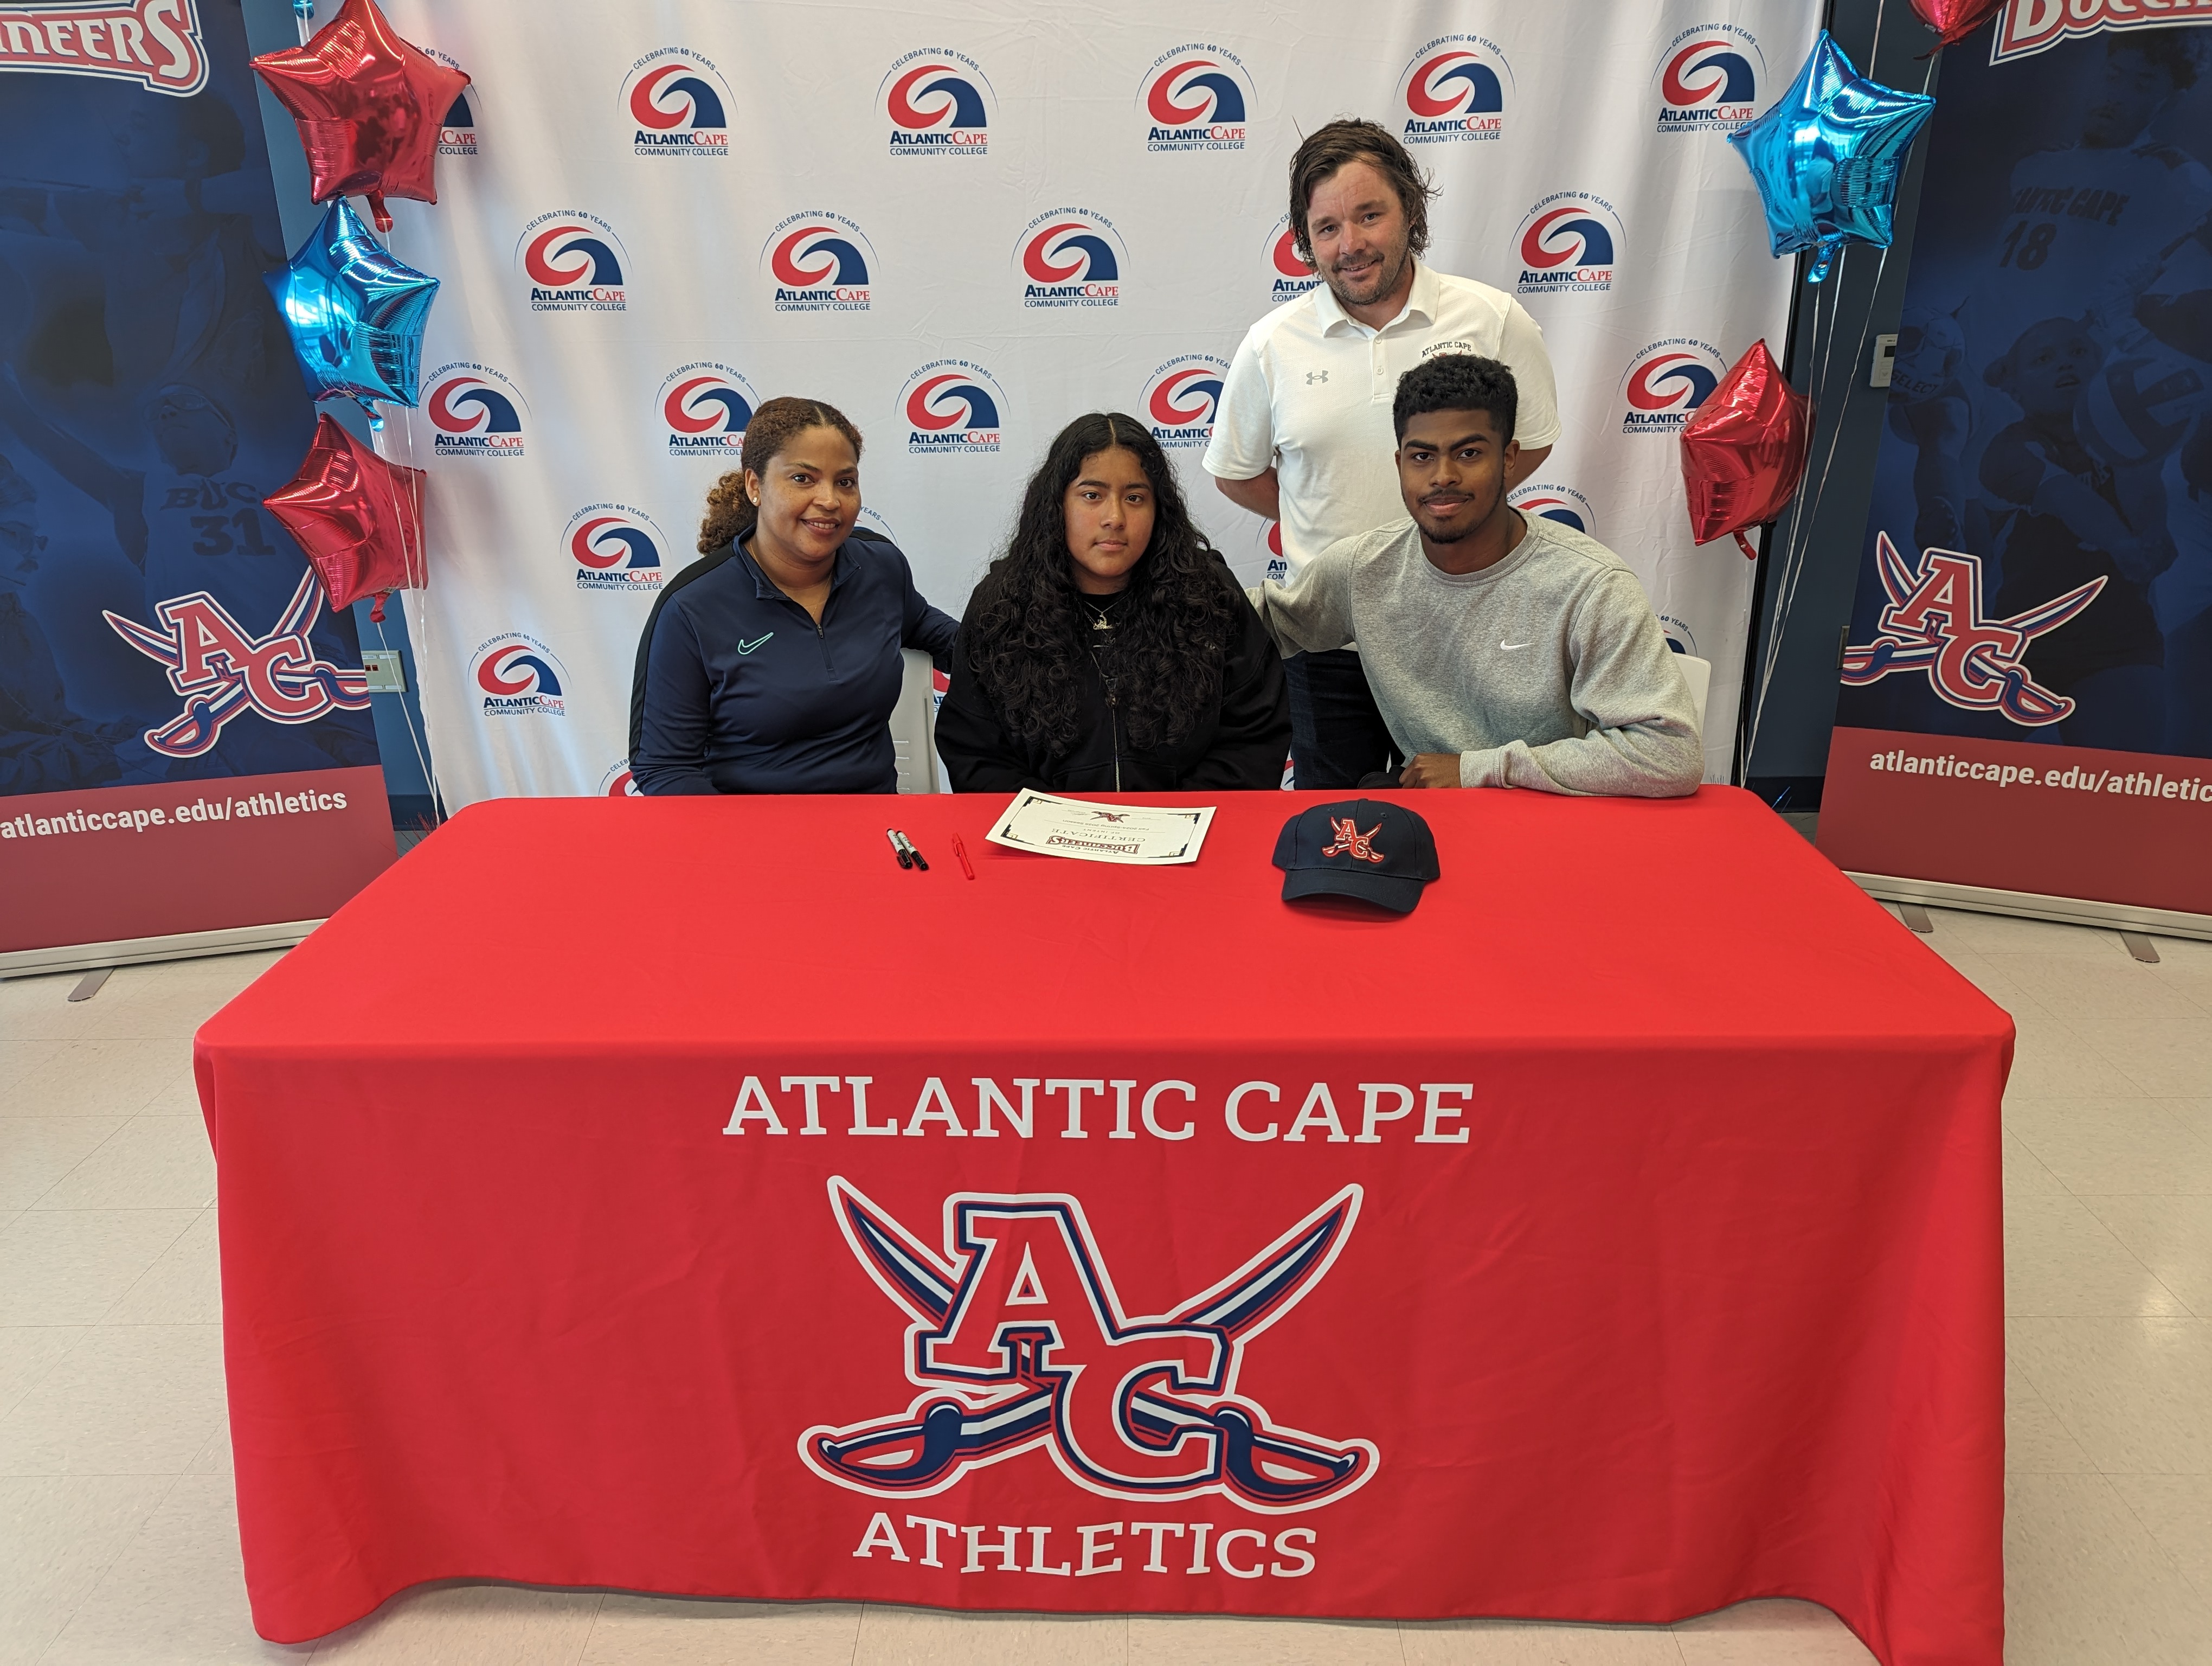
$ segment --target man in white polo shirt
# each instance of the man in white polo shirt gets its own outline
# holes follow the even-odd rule
[[[1498,360],[1511,368],[1519,391],[1519,455],[1505,482],[1510,490],[1540,466],[1559,435],[1553,371],[1539,326],[1516,301],[1486,284],[1437,272],[1418,259],[1428,243],[1428,203],[1434,192],[1404,147],[1379,125],[1343,119],[1316,130],[1291,161],[1290,220],[1296,248],[1324,283],[1262,317],[1240,344],[1224,384],[1204,465],[1231,502],[1280,524],[1287,581],[1329,544],[1405,516],[1394,465],[1392,408],[1399,376],[1433,356],[1450,352]],[[1288,661],[1296,783],[1300,788],[1351,789],[1368,775],[1398,768],[1389,733],[1368,689],[1356,649],[1303,654]]]

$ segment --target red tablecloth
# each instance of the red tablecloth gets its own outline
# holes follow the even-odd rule
[[[982,840],[1003,799],[516,800],[474,806],[404,860],[199,1032],[197,1070],[218,1162],[228,1377],[248,1589],[264,1637],[316,1637],[416,1581],[453,1576],[782,1599],[864,1599],[970,1608],[1665,1621],[1759,1596],[1824,1602],[1893,1666],[2000,1660],[2002,1365],[1998,1117],[2009,1021],[1747,795],[1711,787],[1676,803],[1574,801],[1506,791],[1420,793],[1443,871],[1409,918],[1287,908],[1268,854],[1285,817],[1320,795],[1229,795],[1195,866],[1139,870],[1009,854]],[[927,875],[896,866],[883,828],[896,819],[932,860]]]

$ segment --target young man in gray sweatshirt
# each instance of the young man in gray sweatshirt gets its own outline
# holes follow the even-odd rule
[[[1569,794],[1662,797],[1692,793],[1703,776],[1702,747],[1691,694],[1640,584],[1618,556],[1585,535],[1545,519],[1527,520],[1505,502],[1517,399],[1511,373],[1502,362],[1464,355],[1438,355],[1404,374],[1395,393],[1395,465],[1408,517],[1329,545],[1286,584],[1267,583],[1248,593],[1282,653],[1326,652],[1358,641],[1378,708],[1407,763],[1400,779],[1405,787],[1521,787]]]

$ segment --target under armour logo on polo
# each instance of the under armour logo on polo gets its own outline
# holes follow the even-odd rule
[[[1329,373],[1326,370],[1304,372],[1305,384],[1310,386],[1320,383],[1327,383]]]
[[[1353,818],[1330,818],[1330,824],[1334,837],[1332,842],[1322,848],[1321,854],[1324,857],[1346,854],[1354,860],[1364,860],[1379,865],[1385,860],[1384,855],[1373,849],[1372,842],[1380,830],[1381,824],[1364,833],[1358,830]]]

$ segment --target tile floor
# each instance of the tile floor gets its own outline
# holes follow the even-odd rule
[[[0,1663],[409,1662],[611,1666],[617,1663],[1317,1663],[1556,1666],[1796,1666],[1871,1658],[1832,1616],[1808,1604],[1759,1602],[1668,1628],[1592,1628],[1501,1623],[1322,1625],[1201,1619],[955,1616],[894,1608],[721,1603],[462,1584],[415,1591],[312,1648],[266,1645],[252,1635],[241,1583],[225,1436],[211,1167],[189,1072],[189,1037],[198,1024],[274,960],[265,954],[120,969],[96,999],[70,1006],[70,976],[0,983]],[[2160,965],[2136,964],[2113,933],[1937,910],[1930,946],[2014,1012],[2021,1040],[2005,1115],[2009,1353],[2008,1659],[2014,1666],[2202,1666],[2212,1659],[2212,944],[2160,939]]]

